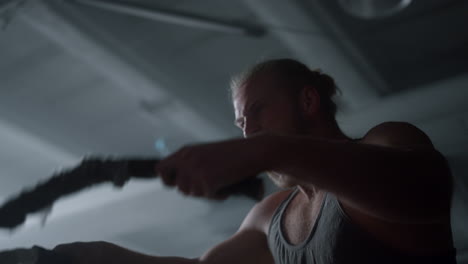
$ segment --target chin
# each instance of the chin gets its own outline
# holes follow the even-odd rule
[[[286,175],[280,174],[275,172],[269,171],[270,172],[266,172],[268,176],[273,182],[275,185],[281,188],[289,188],[294,187],[298,184],[296,183],[295,183]]]

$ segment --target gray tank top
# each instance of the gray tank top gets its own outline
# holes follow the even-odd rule
[[[297,187],[279,206],[276,210],[271,220],[268,236],[268,244],[276,264],[310,264],[342,264],[357,263],[362,264],[409,263],[414,264],[425,263],[434,263],[455,264],[455,249],[449,255],[437,257],[417,256],[409,256],[387,246],[372,237],[365,231],[356,225],[352,223],[351,219],[344,213],[336,197],[330,193],[326,193],[323,203],[313,227],[308,237],[301,244],[293,245],[287,242],[282,231],[282,218],[286,208],[294,196],[298,193],[299,189]]]

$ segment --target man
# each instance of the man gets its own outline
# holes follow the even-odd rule
[[[258,64],[233,82],[232,93],[237,125],[242,129],[245,138],[185,147],[156,165],[156,171],[167,185],[176,187],[186,195],[219,199],[226,198],[216,194],[219,190],[265,171],[277,185],[286,189],[271,195],[253,207],[241,225],[237,233],[196,259],[148,256],[133,252],[105,242],[79,243],[58,246],[55,251],[75,257],[79,263],[307,263],[456,263],[450,227],[451,174],[444,157],[436,151],[428,137],[419,129],[408,123],[386,122],[372,128],[360,139],[351,139],[342,133],[335,120],[336,105],[331,100],[337,89],[332,78],[318,71],[312,71],[299,62],[289,59],[278,59]]]

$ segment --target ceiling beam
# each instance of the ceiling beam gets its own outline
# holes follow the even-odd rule
[[[262,28],[251,25],[234,23],[212,18],[205,17],[198,15],[185,13],[173,10],[167,10],[155,8],[149,8],[137,6],[133,3],[121,3],[113,1],[87,0],[73,0],[69,3],[76,3],[101,9],[146,19],[189,27],[234,34],[244,34],[255,37],[261,37],[265,32]]]

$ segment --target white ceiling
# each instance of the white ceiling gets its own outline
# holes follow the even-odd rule
[[[373,67],[365,52],[348,37],[330,15],[316,16],[314,12],[325,10],[319,1],[219,1],[128,1],[135,3],[208,17],[260,25],[267,29],[267,34],[260,37],[211,31],[138,18],[67,2],[44,1],[30,1],[0,34],[0,176],[0,201],[48,176],[59,168],[73,165],[87,154],[158,156],[173,151],[185,143],[213,140],[241,135],[232,125],[233,116],[228,94],[229,79],[231,75],[262,59],[284,56],[298,58],[313,68],[320,68],[334,76],[343,92],[338,101],[342,107],[338,119],[343,130],[351,136],[360,136],[373,125],[385,121],[410,121],[426,131],[452,164],[457,183],[453,214],[455,240],[459,249],[468,248],[468,230],[464,223],[468,216],[466,205],[468,198],[468,104],[468,73],[454,73],[446,78],[402,90],[391,88],[378,69]],[[234,232],[254,202],[241,198],[234,198],[222,203],[185,198],[173,191],[165,189],[156,181],[134,181],[120,190],[102,186],[61,201],[54,207],[43,229],[35,216],[25,225],[13,233],[0,232],[0,249],[38,244],[51,247],[59,243],[83,240],[108,240],[148,253],[165,255],[196,256]],[[164,140],[168,146],[165,150],[155,148],[156,140]],[[274,190],[270,183],[268,191]]]

